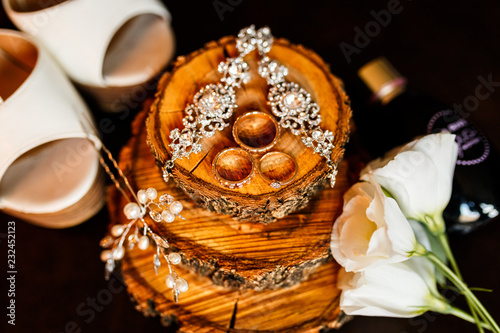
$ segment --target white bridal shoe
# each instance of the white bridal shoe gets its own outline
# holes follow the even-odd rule
[[[20,32],[0,28],[0,209],[9,214],[41,226],[52,228],[62,228],[75,225],[88,219],[100,210],[104,203],[104,179],[94,145],[100,146],[99,139],[87,135],[81,123],[91,117],[85,104],[62,71],[43,48],[37,46],[31,38]]]
[[[170,23],[170,14],[159,0],[49,0],[45,1],[31,0],[2,0],[6,12],[17,27],[33,36],[39,43],[47,48],[71,79],[81,88],[92,95],[106,109],[113,111],[114,103],[128,93],[153,79],[168,63],[173,56],[175,42]]]

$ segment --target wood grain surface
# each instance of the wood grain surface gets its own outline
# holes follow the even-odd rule
[[[343,193],[349,186],[347,162],[343,162],[337,186],[323,191],[312,201],[307,209],[291,214],[275,223],[266,225],[237,221],[228,216],[210,212],[198,206],[181,190],[171,183],[165,184],[152,156],[147,148],[144,120],[149,107],[147,102],[144,110],[133,123],[133,136],[120,154],[120,166],[126,173],[134,188],[155,187],[159,193],[169,193],[183,203],[185,220],[177,219],[172,223],[154,223],[147,217],[154,231],[167,238],[171,248],[182,255],[182,265],[176,268],[178,274],[190,283],[190,289],[181,295],[179,304],[172,303],[173,297],[164,280],[168,270],[164,265],[156,276],[152,264],[153,248],[143,251],[136,249],[128,253],[123,261],[122,272],[128,291],[137,303],[137,308],[146,314],[157,314],[167,323],[174,321],[181,326],[181,332],[316,332],[322,327],[333,327],[339,325],[339,291],[336,287],[336,277],[340,266],[329,257],[330,232],[335,218],[340,214]],[[126,203],[124,197],[114,187],[110,187],[108,201],[113,225],[128,222],[121,210]]]
[[[289,215],[275,223],[268,225],[237,221],[229,216],[211,212],[196,204],[181,190],[172,183],[165,184],[145,141],[146,136],[144,122],[148,110],[144,110],[133,123],[133,136],[120,155],[120,164],[135,189],[154,187],[160,193],[167,192],[183,203],[184,207],[182,214],[186,219],[178,219],[173,223],[152,223],[153,230],[167,238],[172,248],[176,249],[183,258],[183,264],[198,274],[209,277],[215,284],[234,289],[251,289],[260,290],[281,288],[297,284],[306,278],[320,265],[328,260],[331,229],[334,221],[341,211],[342,195],[350,185],[347,162],[343,162],[339,172],[337,186],[333,189],[325,189],[310,204],[307,208]],[[119,192],[112,188],[108,199],[112,223],[126,224],[126,219],[122,211],[126,202]]]

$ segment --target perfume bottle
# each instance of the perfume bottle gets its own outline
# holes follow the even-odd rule
[[[420,135],[443,131],[455,133],[458,146],[458,157],[454,177],[452,197],[443,215],[449,232],[467,233],[490,221],[499,214],[500,188],[500,178],[497,173],[500,168],[500,159],[498,153],[491,147],[487,138],[471,124],[446,105],[421,94],[409,88],[406,80],[385,58],[381,57],[371,61],[359,69],[358,76],[370,92],[371,97],[363,99],[367,102],[353,106],[360,141],[372,157],[380,156],[392,148],[405,143]],[[363,100],[356,96],[358,101]]]

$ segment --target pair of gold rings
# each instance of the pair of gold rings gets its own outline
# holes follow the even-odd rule
[[[278,189],[284,185],[288,184],[295,178],[298,168],[296,161],[289,155],[283,152],[268,152],[276,144],[279,139],[281,128],[274,118],[269,114],[257,111],[253,111],[240,116],[235,122],[233,126],[233,136],[236,142],[241,148],[227,148],[218,153],[213,162],[213,171],[217,180],[223,185],[230,188],[239,188],[251,181],[255,174],[257,169],[261,177],[272,187]],[[256,163],[252,154],[261,154],[265,153]]]
[[[219,182],[223,185],[232,189],[241,187],[249,182],[254,177],[256,168],[262,178],[272,187],[278,189],[285,185],[289,184],[295,178],[298,168],[296,161],[288,154],[281,152],[269,152],[262,156],[257,163],[249,152],[241,148],[227,148],[218,153],[214,160],[213,167],[214,174]]]

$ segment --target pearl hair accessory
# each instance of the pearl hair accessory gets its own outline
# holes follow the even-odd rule
[[[320,108],[312,99],[310,94],[297,83],[284,80],[288,73],[288,68],[267,56],[273,45],[273,37],[269,28],[265,26],[257,31],[253,25],[241,30],[236,39],[236,47],[240,54],[236,57],[227,59],[219,64],[218,71],[222,74],[221,83],[207,85],[198,91],[193,98],[193,103],[188,105],[185,110],[186,115],[183,120],[184,129],[175,129],[170,132],[171,144],[171,157],[163,166],[163,179],[168,182],[176,160],[189,156],[193,153],[198,153],[202,151],[201,139],[211,137],[218,131],[222,130],[230,124],[226,120],[233,115],[233,110],[237,107],[234,89],[248,82],[250,78],[249,65],[242,59],[251,52],[257,49],[262,58],[259,62],[258,72],[267,82],[271,87],[268,94],[268,102],[274,115],[279,119],[279,124],[284,128],[289,128],[294,135],[301,136],[302,142],[316,153],[325,158],[330,170],[327,177],[330,181],[331,186],[334,187],[337,173],[337,166],[331,159],[331,155],[334,148],[334,134],[327,130],[323,131],[320,127],[321,119]]]
[[[174,301],[178,302],[179,294],[187,291],[189,286],[186,280],[178,276],[173,266],[181,263],[182,259],[179,253],[170,251],[167,256],[169,245],[167,240],[154,232],[150,227],[151,223],[173,223],[176,217],[184,219],[180,214],[183,209],[182,203],[175,200],[173,196],[163,192],[159,197],[156,188],[142,189],[135,193],[126,177],[111,153],[101,141],[101,148],[95,147],[100,154],[99,161],[115,186],[128,201],[123,210],[126,218],[131,221],[124,225],[118,224],[111,227],[110,234],[105,236],[100,242],[101,247],[105,249],[101,253],[101,259],[105,264],[105,279],[108,280],[119,262],[123,259],[127,251],[132,250],[136,246],[141,250],[147,250],[151,245],[157,250],[153,258],[153,266],[157,276],[162,263],[162,257],[168,266],[169,272],[165,277],[166,286],[172,289]],[[82,126],[89,136],[97,137],[89,120],[85,117],[87,124]],[[124,189],[111,170],[104,157],[111,162],[116,172],[125,185]],[[132,201],[127,194],[127,190],[132,195]]]
[[[160,195],[157,202],[155,200],[158,196],[157,190],[153,188],[148,188],[147,190],[141,189],[134,196],[136,202],[132,201],[125,205],[123,211],[125,215],[130,221],[127,225],[115,224],[110,231],[111,235],[106,236],[101,240],[100,245],[105,249],[101,254],[101,259],[106,262],[105,269],[105,278],[108,279],[116,266],[115,262],[122,260],[127,250],[132,250],[136,246],[141,250],[145,250],[152,246],[156,247],[156,253],[153,258],[153,267],[157,275],[162,262],[162,256],[168,266],[169,272],[165,278],[165,282],[168,287],[172,289],[175,301],[177,302],[179,294],[188,290],[188,284],[186,280],[178,276],[172,266],[181,263],[181,258],[180,254],[173,252],[166,254],[169,245],[167,240],[157,235],[148,224],[146,214],[156,223],[172,223],[176,217],[184,218],[179,213],[183,210],[183,205],[179,201],[175,201],[171,195],[164,193]],[[126,248],[123,244],[127,241]]]

